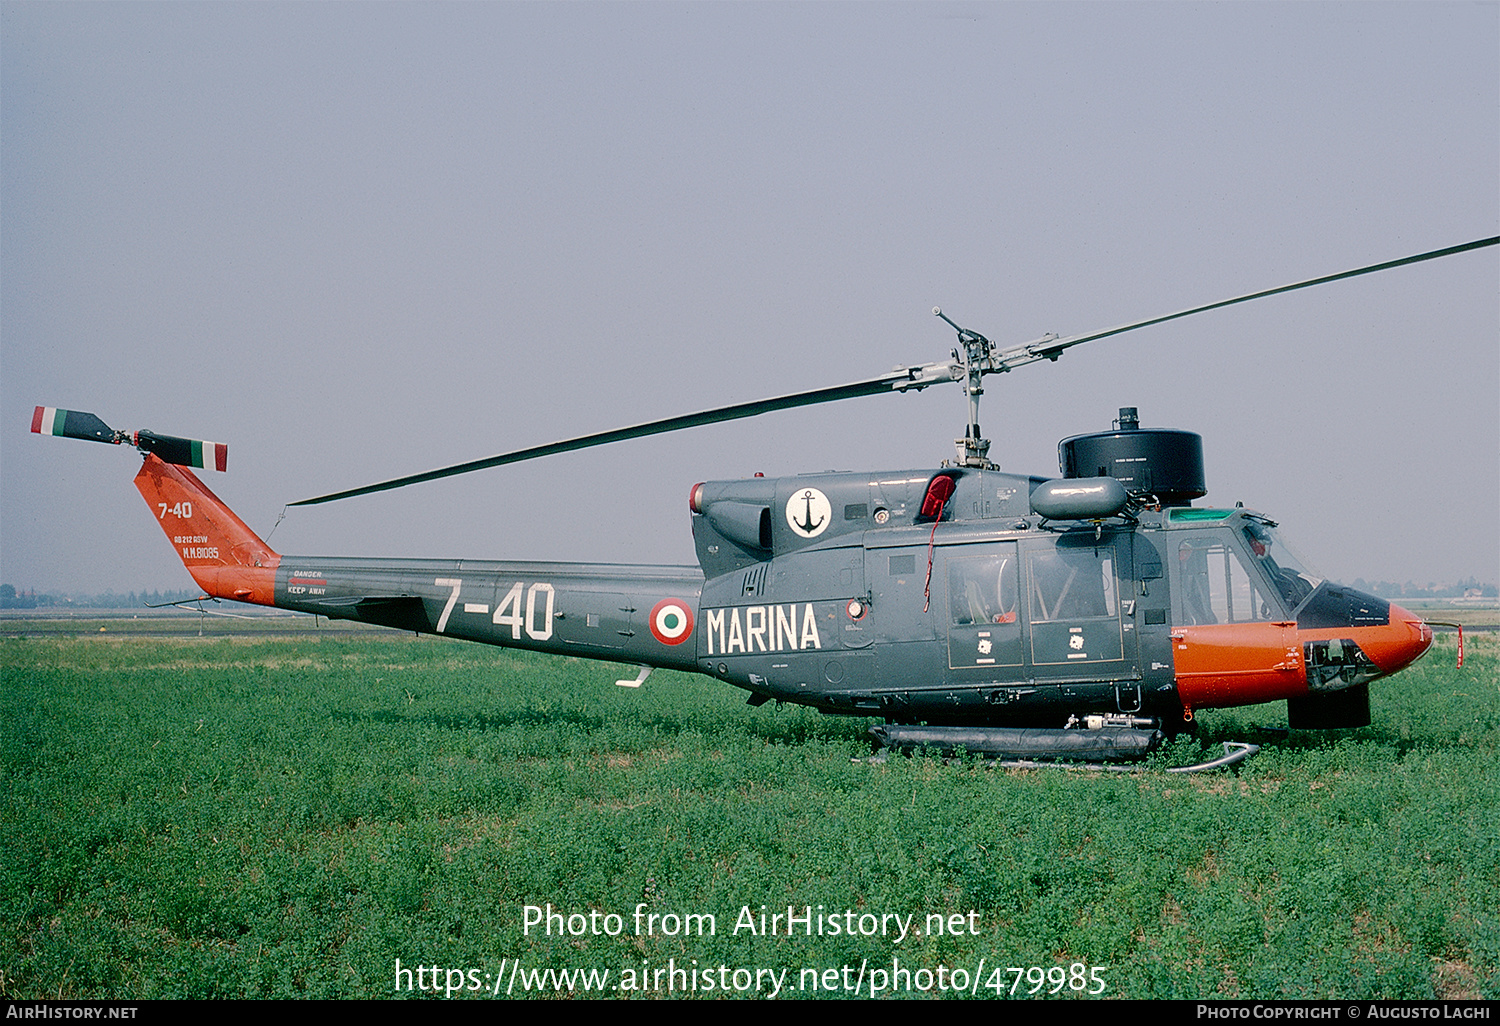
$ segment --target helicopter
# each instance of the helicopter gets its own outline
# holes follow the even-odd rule
[[[949,358],[857,381],[595,433],[289,503],[314,505],[575,450],[809,405],[959,383],[968,397],[968,420],[955,457],[932,469],[827,473],[700,482],[688,491],[697,566],[293,556],[275,552],[192,472],[227,469],[227,446],[146,431],[117,431],[90,413],[36,406],[32,432],[135,446],[145,457],[134,483],[204,596],[488,644],[638,665],[638,676],[619,685],[639,688],[655,668],[693,672],[746,690],[752,708],[773,701],[886,721],[870,729],[878,746],[901,750],[929,747],[1002,759],[1109,762],[1141,759],[1203,710],[1285,700],[1290,729],[1350,729],[1370,724],[1369,685],[1421,658],[1434,640],[1431,626],[1398,605],[1321,578],[1292,552],[1274,518],[1248,508],[1193,505],[1207,494],[1201,435],[1141,425],[1137,409],[1123,407],[1111,428],[1061,440],[1058,478],[1004,472],[991,462],[978,417],[985,377],[1057,358],[1074,346],[1223,307],[1496,245],[1492,237],[1272,288],[1073,337],[1051,335],[1006,349],[933,310],[958,336]]]

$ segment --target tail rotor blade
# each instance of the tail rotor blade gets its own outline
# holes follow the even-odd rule
[[[118,444],[123,440],[100,419],[91,413],[37,406],[33,414],[31,431],[35,433]]]
[[[152,453],[165,462],[188,467],[225,471],[227,467],[227,445],[221,443],[163,435],[146,430],[142,430],[132,434],[131,441],[140,450]]]
[[[148,430],[130,432],[113,430],[92,413],[39,406],[34,409],[31,429],[33,433],[119,444],[129,443],[141,451],[153,454],[164,462],[182,466],[223,471],[227,469],[227,444],[158,434]]]

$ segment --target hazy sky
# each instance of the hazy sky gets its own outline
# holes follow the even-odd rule
[[[1265,287],[1497,234],[1500,217],[1500,8],[1495,4],[110,4],[3,3],[0,26],[0,579],[22,588],[99,591],[193,586],[132,485],[133,451],[29,434],[34,404],[92,411],[111,424],[228,442],[230,473],[203,476],[263,536],[290,500],[590,431],[859,378],[945,357],[954,340],[932,306],[1005,345],[1095,329]],[[1121,405],[1138,405],[1143,423],[1203,433],[1211,504],[1242,501],[1275,517],[1315,567],[1340,579],[1500,579],[1500,259],[1492,248],[1103,340],[988,382],[981,420],[1007,470],[1054,475],[1060,437],[1109,427]],[[967,408],[952,386],[718,425],[287,514],[270,543],[287,553],[692,562],[687,491],[698,480],[822,470],[930,467],[950,456]]]

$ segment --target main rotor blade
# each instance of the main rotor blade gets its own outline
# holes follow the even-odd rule
[[[1001,372],[1042,359],[1054,360],[1063,351],[1074,346],[1199,313],[1288,292],[1500,244],[1500,235],[1394,260],[1379,263],[1231,298],[1075,337],[1046,340],[1000,353],[985,372]]]
[[[545,456],[714,423],[752,417],[765,413],[897,390],[920,389],[949,377],[922,380],[921,369],[901,369],[874,379],[723,407],[578,437],[497,455],[460,464],[290,503],[294,506],[318,504],[425,482]]]
[[[540,457],[709,424],[756,416],[765,413],[892,391],[918,391],[931,385],[964,379],[964,365],[954,360],[895,370],[878,378],[713,409],[555,442],[290,503],[295,506],[319,504],[430,481]],[[1264,290],[1068,339],[1051,337],[999,352],[992,350],[979,369],[982,374],[1002,372],[1040,360],[1056,360],[1061,353],[1072,346],[1215,309],[1291,291],[1499,244],[1499,236]]]

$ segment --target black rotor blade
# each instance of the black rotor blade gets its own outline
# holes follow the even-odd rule
[[[425,482],[545,456],[709,424],[751,417],[770,412],[876,394],[902,388],[923,388],[926,384],[913,384],[909,372],[899,371],[874,379],[723,407],[578,437],[514,451],[443,468],[290,503],[294,506],[318,504]]]
[[[34,411],[31,430],[35,433],[118,444],[120,440],[113,431],[102,420],[92,413],[37,406]]]
[[[227,462],[227,446],[220,443],[158,434],[148,430],[130,432],[111,429],[99,418],[91,413],[38,406],[34,410],[31,431],[35,433],[90,440],[119,445],[128,443],[143,452],[152,453],[165,462],[195,468],[225,470]]]
[[[157,434],[148,430],[141,430],[134,433],[131,440],[141,451],[152,453],[165,462],[195,468],[223,471],[227,470],[227,445],[209,441]]]
[[[294,506],[312,505],[393,489],[526,460],[713,423],[751,417],[770,412],[892,391],[920,390],[932,384],[959,380],[963,373],[959,364],[940,362],[912,368],[900,368],[879,378],[713,409],[546,444],[290,503]],[[1001,352],[992,357],[982,373],[1001,372],[1042,359],[1055,360],[1062,351],[1072,346],[1226,306],[1498,244],[1498,236],[1252,293],[1080,336],[1041,341]]]
[[[1203,312],[1323,284],[1500,244],[1500,235],[1437,250],[1328,275],[1190,308],[1184,310],[1115,327],[1081,336],[1059,339],[1054,342],[1029,347],[1030,355],[1036,358],[1053,359],[1060,352],[1073,346]]]

